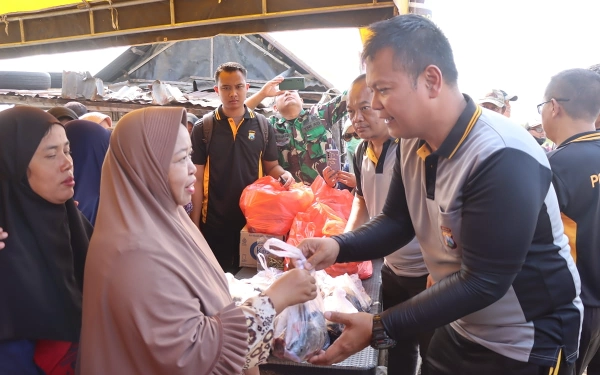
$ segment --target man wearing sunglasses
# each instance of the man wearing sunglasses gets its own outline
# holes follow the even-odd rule
[[[536,120],[529,121],[526,126],[526,130],[530,133],[542,148],[547,152],[551,151],[552,147],[547,142],[546,134],[542,125],[541,119],[534,119]]]

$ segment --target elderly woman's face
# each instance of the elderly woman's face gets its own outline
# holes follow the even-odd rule
[[[57,204],[61,204],[73,197],[74,193],[73,162],[70,153],[70,146],[64,128],[58,125],[53,125],[40,143],[28,166],[27,175],[29,184],[32,190],[41,197],[51,203]]]

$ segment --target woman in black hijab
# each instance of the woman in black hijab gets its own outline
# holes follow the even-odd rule
[[[9,236],[4,239],[4,248],[0,250],[0,374],[72,374],[80,332],[83,274],[84,264],[92,228],[77,208],[73,198],[73,167],[69,145],[64,128],[56,118],[40,109],[22,106],[0,112],[0,226]]]

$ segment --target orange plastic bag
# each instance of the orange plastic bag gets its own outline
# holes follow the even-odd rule
[[[247,225],[250,231],[254,232],[277,235],[285,235],[289,230],[296,215],[309,207],[314,200],[314,196],[310,188],[301,183],[293,183],[288,191],[279,182],[270,176],[266,176],[259,179],[244,189],[240,198],[240,207],[247,221]]]
[[[321,237],[325,235],[332,235],[342,233],[346,224],[346,220],[338,216],[339,215],[328,206],[319,202],[315,202],[303,212],[298,213],[291,227],[287,242],[296,247],[304,238]],[[324,228],[327,234],[324,233]]]
[[[312,190],[316,201],[325,204],[335,211],[339,216],[346,220],[348,220],[352,207],[354,196],[346,189],[341,190],[328,186],[325,181],[321,176],[317,176],[311,185]]]

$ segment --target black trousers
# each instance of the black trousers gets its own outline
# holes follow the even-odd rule
[[[579,352],[579,356],[576,363],[576,375],[582,375],[587,366],[587,375],[600,375],[600,308],[596,307],[584,307],[584,317],[580,341]]]
[[[564,357],[559,359],[558,372],[552,371],[550,367],[540,366],[532,363],[522,362],[503,356],[465,338],[452,329],[449,324],[437,329],[430,343],[428,353],[423,368],[427,370],[427,375],[504,375],[508,374],[515,375],[571,375],[574,369],[574,364],[569,365],[564,361]]]
[[[230,273],[235,274],[240,270],[239,263],[240,260],[239,253],[240,231],[243,225],[237,230],[237,226],[230,231],[223,232],[214,230],[207,226],[203,226],[201,229],[204,236],[212,251],[223,270]]]
[[[418,356],[420,352],[421,358],[425,358],[433,332],[427,332],[417,336],[399,341],[395,347],[388,350],[388,374],[393,375],[414,375],[416,371]],[[411,298],[426,289],[427,275],[419,277],[409,277],[397,276],[385,263],[381,269],[382,281],[382,303],[384,309],[392,307]],[[423,371],[421,375],[427,375]]]

